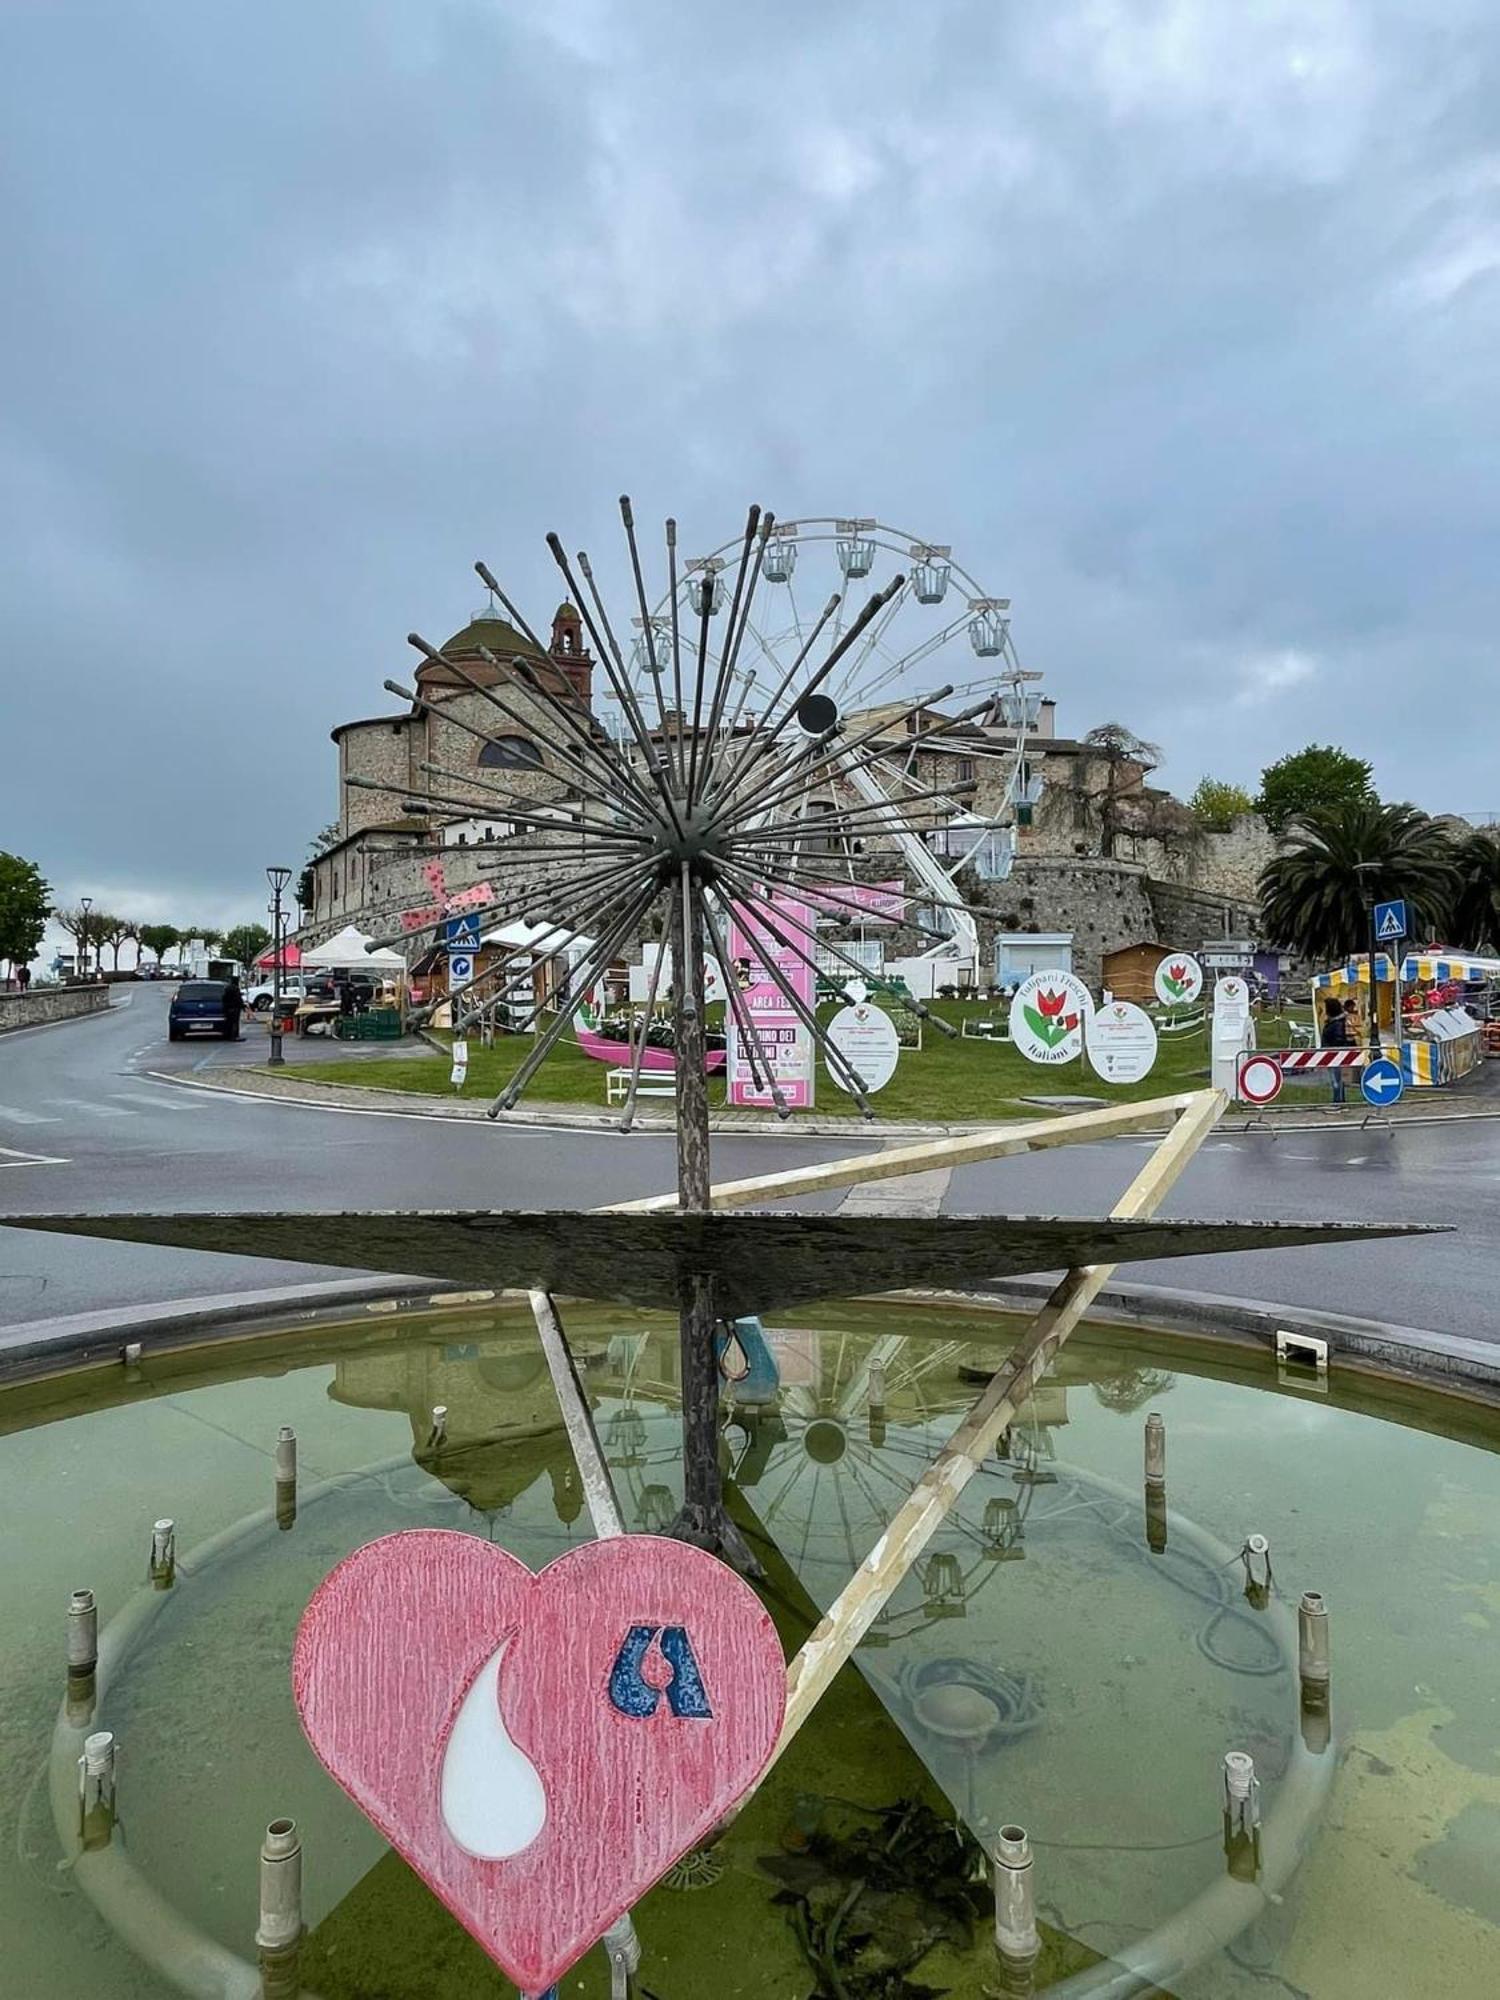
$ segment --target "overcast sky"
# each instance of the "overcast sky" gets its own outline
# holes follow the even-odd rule
[[[1067,733],[1116,718],[1165,746],[1164,780],[1185,794],[1205,771],[1253,784],[1264,761],[1316,739],[1369,755],[1382,791],[1439,809],[1500,811],[1495,358],[1500,302],[1500,23],[1491,0],[1047,0],[871,0],[727,7],[718,0],[262,0],[255,6],[8,0],[0,13],[4,393],[0,411],[5,633],[0,843],[36,858],[58,891],[173,920],[260,914],[266,861],[297,862],[335,808],[332,724],[387,708],[381,679],[409,673],[405,631],[451,632],[479,601],[469,564],[484,554],[542,618],[558,597],[542,534],[602,546],[623,489],[650,520],[675,511],[690,546],[732,535],[752,498],[786,515],[861,512],[947,542],[988,587],[1010,595],[1020,656],[1044,673]]]

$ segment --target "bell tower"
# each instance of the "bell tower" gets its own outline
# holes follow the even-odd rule
[[[591,706],[593,660],[584,643],[580,613],[571,602],[565,601],[558,608],[553,621],[549,655],[559,674],[571,687],[584,706]]]

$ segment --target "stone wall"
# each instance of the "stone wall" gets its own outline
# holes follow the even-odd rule
[[[1154,938],[1156,928],[1145,871],[1137,865],[1086,857],[1018,857],[1008,879],[969,893],[995,912],[992,920],[980,924],[981,983],[987,985],[994,975],[996,931],[1072,933],[1074,970],[1093,988],[1100,986],[1103,956],[1121,946]]]
[[[102,985],[35,988],[26,993],[0,993],[0,1034],[43,1023],[83,1017],[105,1011],[109,1005],[109,987]]]

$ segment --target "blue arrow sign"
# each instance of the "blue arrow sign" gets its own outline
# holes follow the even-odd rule
[[[1401,1070],[1395,1062],[1387,1058],[1378,1058],[1366,1064],[1361,1073],[1361,1089],[1366,1102],[1378,1108],[1389,1107],[1403,1095],[1404,1082]]]
[[[1381,942],[1404,940],[1408,933],[1407,905],[1404,898],[1376,903],[1374,911],[1376,938]]]
[[[450,918],[445,922],[444,929],[445,940],[450,949],[477,951],[481,940],[481,918],[478,912]]]
[[[448,962],[449,984],[451,990],[470,983],[474,976],[474,960],[471,953],[450,951]]]

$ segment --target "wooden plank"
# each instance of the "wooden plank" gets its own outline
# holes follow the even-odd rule
[[[993,1127],[982,1132],[917,1143],[717,1185],[710,1190],[711,1206],[716,1209],[765,1204],[940,1167],[955,1167],[1012,1155],[1153,1129],[1181,1115],[1201,1093],[1186,1093],[1088,1112]],[[650,1213],[675,1209],[678,1196],[663,1194],[611,1205],[601,1213]]]
[[[713,1287],[705,1322],[782,1311],[814,1299],[868,1294],[911,1286],[956,1287],[1022,1273],[1059,1270],[1099,1258],[1120,1262],[1423,1233],[1423,1225],[1352,1222],[1264,1222],[1094,1216],[950,1215],[907,1217],[875,1214],[700,1211],[624,1215],[599,1212],[459,1212],[16,1217],[16,1227],[357,1268],[448,1277],[469,1287],[534,1289],[677,1312],[693,1285]],[[704,1358],[703,1398],[720,1387]]]
[[[787,1709],[775,1754],[780,1756],[958,1500],[965,1487],[1112,1274],[1115,1266],[1099,1263],[1069,1270],[923,1477],[789,1668]],[[1151,1216],[1192,1158],[1228,1102],[1222,1092],[1199,1092],[1112,1211],[1120,1219]]]

